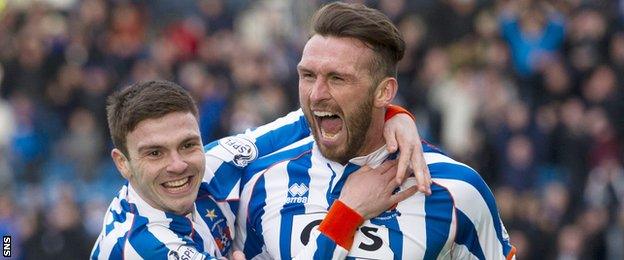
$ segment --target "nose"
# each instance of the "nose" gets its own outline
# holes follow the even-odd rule
[[[326,100],[330,98],[329,87],[327,83],[327,82],[320,78],[318,78],[314,84],[312,86],[310,92],[310,101],[313,103],[317,103],[321,101]]]
[[[167,171],[173,173],[181,173],[185,172],[185,171],[188,166],[188,164],[180,154],[176,152],[172,152],[174,153],[171,153],[171,160],[168,165],[167,167]]]

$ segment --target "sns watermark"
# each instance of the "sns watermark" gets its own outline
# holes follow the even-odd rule
[[[11,257],[11,236],[3,236],[2,242],[3,244],[3,256],[6,257]]]

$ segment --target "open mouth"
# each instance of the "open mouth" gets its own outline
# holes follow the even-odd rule
[[[313,113],[317,122],[318,122],[318,126],[321,135],[324,139],[332,141],[337,139],[339,134],[343,128],[343,119],[337,114],[329,112],[323,111],[314,111]]]
[[[167,192],[172,193],[178,193],[182,192],[186,190],[190,187],[193,176],[190,176],[176,180],[166,182],[161,184],[165,189]]]

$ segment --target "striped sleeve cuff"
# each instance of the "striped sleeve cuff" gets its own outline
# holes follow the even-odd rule
[[[386,121],[398,114],[404,113],[405,114],[409,115],[414,121],[416,120],[414,115],[409,112],[409,111],[402,107],[397,105],[393,105],[391,104],[386,107],[385,120]]]
[[[355,211],[337,199],[331,207],[327,215],[321,223],[318,230],[334,241],[340,246],[348,250],[351,248],[357,228],[364,222],[364,219]]]
[[[516,248],[513,246],[512,246],[510,251],[508,255],[506,256],[506,260],[510,260],[515,259],[516,253]]]

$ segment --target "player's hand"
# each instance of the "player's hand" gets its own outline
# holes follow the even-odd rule
[[[232,254],[232,258],[230,259],[235,260],[245,260],[246,258],[245,259],[245,255],[242,251],[238,250],[235,250]]]
[[[365,166],[350,175],[345,183],[340,195],[339,200],[349,207],[357,212],[365,219],[370,219],[378,215],[411,196],[417,192],[416,185],[395,194],[392,193],[399,185],[394,179],[397,169],[397,160],[388,160],[375,169]]]
[[[409,115],[403,114],[397,114],[385,122],[383,134],[387,145],[388,152],[393,153],[399,150],[398,167],[395,181],[399,184],[405,180],[410,163],[416,179],[418,191],[430,195],[431,176],[424,158],[420,137],[413,119]]]

